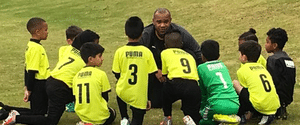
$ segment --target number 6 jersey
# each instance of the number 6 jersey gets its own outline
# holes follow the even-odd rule
[[[266,115],[275,114],[280,105],[278,96],[276,92],[276,88],[275,87],[271,76],[267,70],[261,64],[255,63],[245,63],[237,72],[237,76],[240,83],[244,88],[248,88],[249,94],[249,99],[255,109],[259,112]]]
[[[148,74],[153,73],[158,70],[151,51],[147,48],[143,46],[140,43],[130,42],[128,44],[124,46],[119,48],[115,53],[113,62],[112,71],[115,73],[120,73],[120,77],[118,80],[116,87],[116,92],[117,94],[123,101],[132,106],[139,109],[146,109],[148,98]]]

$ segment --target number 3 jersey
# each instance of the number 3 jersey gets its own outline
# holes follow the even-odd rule
[[[275,114],[280,105],[279,98],[276,92],[276,89],[273,82],[272,78],[268,71],[261,64],[255,63],[246,63],[239,69],[238,69],[237,73],[238,79],[240,83],[244,88],[248,88],[249,94],[249,99],[253,106],[258,112],[269,115],[271,114]]]
[[[171,80],[174,78],[179,78],[193,80],[197,81],[199,78],[197,72],[197,68],[195,60],[192,55],[191,55],[183,50],[178,48],[170,48],[166,49],[161,52],[162,68],[162,74],[167,74],[167,77]]]
[[[133,43],[129,42],[128,44],[124,46],[119,48],[115,53],[113,62],[112,71],[115,73],[120,73],[120,77],[117,82],[116,88],[116,92],[117,94],[123,101],[132,106],[139,109],[146,109],[148,98],[148,74],[153,73],[157,71],[157,67],[151,51],[147,48],[143,46],[139,43]]]
[[[103,124],[107,119],[110,115],[106,100],[102,97],[102,93],[107,92],[111,90],[110,84],[107,77],[106,73],[103,71],[94,67],[84,67],[76,74],[73,80],[73,95],[75,95],[75,111],[82,121],[84,122],[96,124]]]

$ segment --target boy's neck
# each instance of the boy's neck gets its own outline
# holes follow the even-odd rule
[[[277,52],[282,51],[281,49],[277,48],[275,49],[274,49],[273,53]]]
[[[128,42],[139,42],[139,39],[134,39],[128,38]]]
[[[32,35],[31,39],[40,40],[42,40],[36,36],[37,35]]]

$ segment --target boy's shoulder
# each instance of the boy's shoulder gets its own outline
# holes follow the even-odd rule
[[[277,60],[285,58],[290,59],[291,59],[285,51],[279,51],[277,52],[276,52],[272,55],[268,57],[268,61],[273,60]]]

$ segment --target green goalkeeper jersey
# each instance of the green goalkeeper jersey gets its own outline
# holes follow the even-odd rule
[[[201,109],[202,109],[207,106],[218,105],[218,101],[223,101],[227,100],[233,102],[238,105],[233,105],[238,107],[239,103],[238,96],[233,87],[233,84],[227,68],[224,64],[223,62],[217,60],[215,61],[211,61],[203,63],[198,66],[198,74],[200,79],[199,81],[199,85],[201,89],[202,99],[201,105]]]

